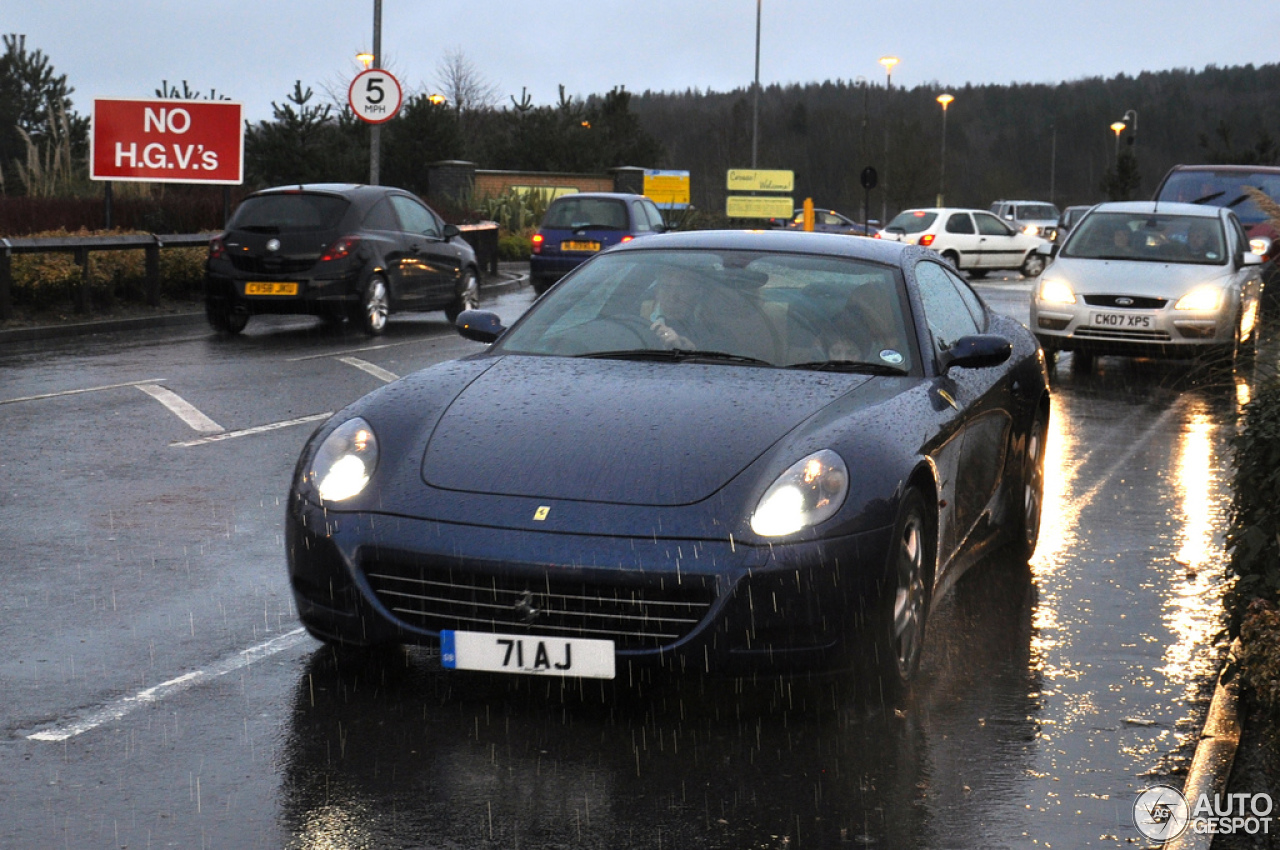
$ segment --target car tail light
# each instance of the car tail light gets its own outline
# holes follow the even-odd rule
[[[532,236],[531,243],[531,251],[535,254],[541,254],[544,240],[544,236],[540,233],[536,233]]]
[[[876,231],[872,236],[872,238],[878,239],[882,239],[880,232]]]
[[[355,252],[361,241],[360,236],[350,235],[339,238],[324,250],[320,258],[320,262],[328,262],[347,258]]]
[[[226,256],[226,248],[222,234],[211,238],[209,245],[208,259],[220,259]]]
[[[925,234],[920,237],[918,244],[925,247],[930,246],[934,242],[935,236],[932,234]]]
[[[630,235],[626,235],[621,238],[620,242],[625,243],[633,240],[634,236]]]

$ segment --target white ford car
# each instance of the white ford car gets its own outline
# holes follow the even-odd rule
[[[1059,350],[1074,351],[1074,365],[1088,367],[1094,354],[1140,355],[1188,358],[1206,353],[1228,358],[1253,341],[1261,291],[1260,256],[1252,252],[1250,242],[1234,212],[1225,208],[1145,201],[1099,204],[1076,225],[1032,292],[1030,324],[1048,356]]]
[[[875,238],[906,242],[928,248],[937,252],[954,267],[968,272],[971,278],[978,278],[993,270],[1016,270],[1028,277],[1037,277],[1047,262],[1048,240],[1018,232],[988,211],[954,208],[925,208],[902,211]]]

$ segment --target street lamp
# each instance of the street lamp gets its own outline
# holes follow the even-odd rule
[[[901,60],[895,56],[882,56],[878,61],[886,69],[886,92],[884,114],[884,173],[881,181],[882,195],[882,222],[888,222],[887,205],[889,166],[889,98],[892,86],[891,82],[893,69]]]
[[[367,52],[361,52],[356,55],[356,60],[361,63],[361,64],[365,70],[369,70],[372,66],[374,59],[374,54]]]
[[[941,106],[943,119],[942,131],[939,194],[938,192],[936,207],[942,207],[944,203],[945,177],[947,112],[949,104],[955,100],[954,96],[948,93],[942,93],[936,99]]]
[[[1116,121],[1110,125],[1111,130],[1115,133],[1115,157],[1118,162],[1119,150],[1119,142],[1121,134],[1127,125],[1122,121]]]

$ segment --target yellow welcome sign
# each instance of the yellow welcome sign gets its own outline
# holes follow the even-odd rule
[[[757,191],[790,192],[794,191],[794,172],[789,170],[733,169],[729,169],[727,173],[727,188],[731,191]]]

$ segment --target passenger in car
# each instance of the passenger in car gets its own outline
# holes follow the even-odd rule
[[[896,293],[888,282],[869,282],[858,286],[850,295],[841,311],[833,318],[831,339],[828,344],[828,358],[834,361],[877,362],[884,359],[884,352],[900,353],[905,345],[899,327]],[[891,355],[890,360],[902,362]]]

